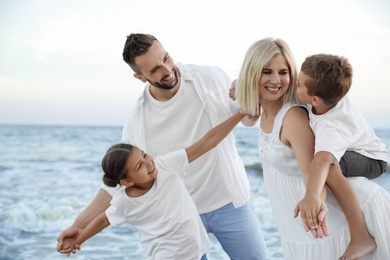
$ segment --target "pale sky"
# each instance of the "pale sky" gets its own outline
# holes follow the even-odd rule
[[[345,56],[350,60],[354,69],[353,85],[348,95],[374,128],[390,128],[390,0],[326,0],[321,1],[305,0],[281,0],[277,1],[249,0],[198,0],[194,1],[176,0],[151,0],[147,1],[123,0],[106,1],[92,0],[0,0],[0,124],[100,125],[123,125],[131,104],[143,89],[144,84],[133,78],[131,69],[122,61],[122,50],[127,35],[134,32],[149,33],[157,37],[176,62],[219,66],[227,72],[233,80],[237,77],[245,52],[254,41],[270,36],[282,38],[290,45],[299,68],[305,57],[317,53],[327,53]]]

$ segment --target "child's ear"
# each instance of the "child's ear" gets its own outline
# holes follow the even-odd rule
[[[133,184],[135,183],[127,179],[123,179],[118,182],[123,186],[127,187],[135,185]]]
[[[144,83],[146,83],[146,80],[143,76],[136,73],[134,73],[133,76],[137,79],[143,82]]]
[[[317,96],[313,96],[312,99],[312,105],[314,106],[318,106],[323,104],[324,103],[323,99]]]

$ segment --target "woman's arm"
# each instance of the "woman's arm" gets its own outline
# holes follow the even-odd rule
[[[218,145],[232,130],[240,121],[244,116],[244,115],[238,112],[232,116],[212,129],[208,132],[198,141],[189,147],[185,149],[188,157],[188,161],[191,162],[195,160],[210,150]]]

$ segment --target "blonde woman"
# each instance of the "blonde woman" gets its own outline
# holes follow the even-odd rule
[[[352,192],[346,188],[350,181],[357,194],[361,209],[364,215],[369,232],[375,239],[377,248],[373,250],[362,247],[354,251],[346,251],[351,239],[348,223],[336,199],[329,190],[322,188],[320,207],[320,213],[317,217],[321,225],[312,228],[303,224],[302,220],[294,217],[295,206],[304,198],[309,177],[308,169],[314,155],[314,136],[310,127],[307,110],[301,106],[296,93],[296,83],[298,74],[292,53],[287,44],[281,39],[267,38],[256,42],[248,49],[236,85],[235,96],[241,105],[241,109],[253,116],[251,122],[247,120],[242,123],[253,126],[260,117],[259,153],[263,168],[263,175],[277,228],[280,234],[285,258],[293,260],[300,259],[332,260],[337,259],[363,259],[363,255],[371,259],[387,259],[390,255],[390,225],[388,219],[390,215],[390,196],[383,188],[363,177],[348,178],[345,191]],[[339,180],[345,179],[340,173]],[[347,196],[356,196],[352,193]]]

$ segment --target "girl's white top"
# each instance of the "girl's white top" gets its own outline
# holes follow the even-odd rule
[[[205,230],[194,203],[184,184],[183,179],[184,175],[189,172],[189,166],[187,156],[185,150],[181,150],[167,154],[164,156],[160,156],[155,159],[155,166],[158,171],[156,180],[150,191],[139,197],[128,197],[123,187],[114,196],[111,202],[111,206],[107,209],[106,214],[111,225],[117,226],[123,223],[128,223],[135,227],[138,231],[141,242],[150,258],[155,260],[168,259],[190,259],[199,260],[204,253],[211,247],[211,243]]]

